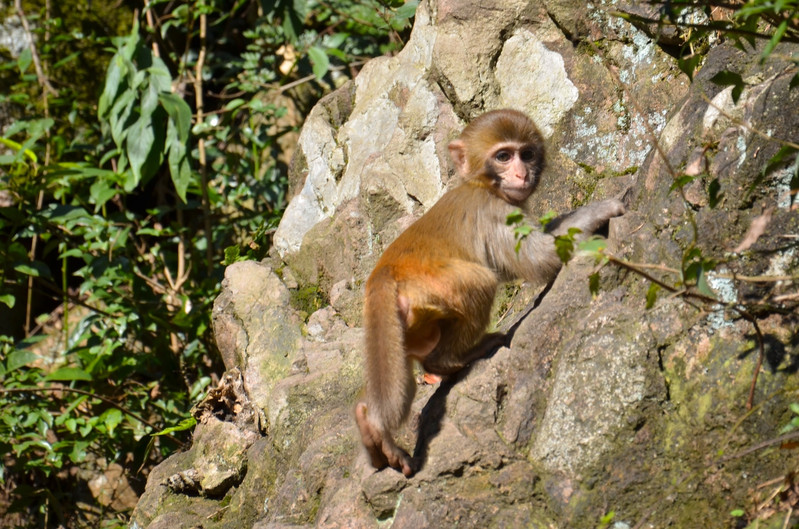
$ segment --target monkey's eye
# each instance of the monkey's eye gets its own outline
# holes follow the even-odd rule
[[[533,161],[535,157],[535,153],[533,149],[529,148],[521,151],[520,156],[522,161],[526,163],[527,162],[531,162]]]
[[[509,162],[512,158],[512,154],[509,152],[504,150],[500,150],[494,156],[495,160],[501,163],[505,163]]]

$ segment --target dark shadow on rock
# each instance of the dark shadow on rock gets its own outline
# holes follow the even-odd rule
[[[790,352],[779,338],[772,334],[763,334],[763,343],[765,355],[764,362],[768,367],[772,373],[780,371],[792,374],[799,371],[799,355],[795,352]],[[754,341],[755,345],[739,354],[738,358],[743,359],[753,353],[759,355],[759,349],[756,334],[746,334],[746,338]],[[790,341],[792,351],[796,351],[799,344],[799,333],[795,333]]]

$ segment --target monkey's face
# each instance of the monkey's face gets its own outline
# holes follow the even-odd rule
[[[543,154],[536,144],[512,142],[503,142],[496,145],[489,151],[485,164],[486,174],[491,178],[496,189],[511,202],[519,203],[527,199],[537,186],[543,165]]]

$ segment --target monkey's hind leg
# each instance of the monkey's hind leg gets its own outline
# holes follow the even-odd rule
[[[457,362],[450,361],[443,365],[438,364],[433,361],[429,361],[422,364],[425,371],[423,375],[423,383],[430,385],[434,385],[441,382],[447,377],[460,371],[471,364],[475,361],[489,356],[498,349],[503,346],[508,347],[510,344],[510,335],[506,333],[487,333],[479,343],[470,349],[464,354],[456,356]]]
[[[441,313],[448,316],[439,320],[440,338],[437,345],[421,362],[426,372],[438,375],[450,375],[459,371],[477,359],[483,357],[505,343],[505,336],[497,333],[485,334],[490,318],[490,313],[497,286],[496,276],[488,268],[469,262],[459,262],[450,266],[448,278],[458,278],[448,286],[449,295],[438,300],[442,305]]]
[[[422,365],[426,372],[424,381],[431,384],[441,382],[441,376],[447,376],[457,373],[477,360],[487,357],[501,347],[509,345],[509,336],[504,333],[487,333],[475,344],[462,350],[455,350],[443,351],[439,354],[433,353],[426,358]]]

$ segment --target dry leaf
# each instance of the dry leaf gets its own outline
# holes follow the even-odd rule
[[[771,219],[774,208],[770,207],[765,210],[761,215],[753,219],[751,224],[741,243],[733,250],[736,253],[744,251],[751,247],[756,242],[760,236],[764,234],[767,226]]]

